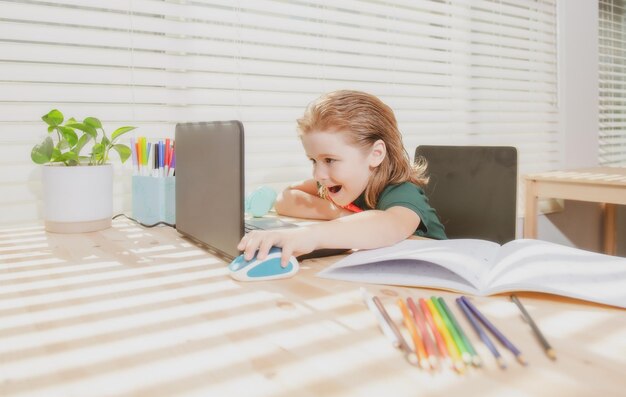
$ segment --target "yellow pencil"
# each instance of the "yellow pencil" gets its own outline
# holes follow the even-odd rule
[[[406,305],[402,299],[398,298],[396,302],[402,313],[405,326],[406,326],[412,338],[419,363],[422,368],[427,370],[431,369],[425,349],[423,342],[419,334],[415,323]]]
[[[452,338],[433,302],[426,298],[426,303],[437,327],[439,331],[442,335],[444,339],[447,348],[451,356],[454,363],[454,367],[461,373],[464,373],[465,367],[459,351]]]

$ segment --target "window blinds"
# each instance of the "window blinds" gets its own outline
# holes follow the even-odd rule
[[[626,27],[624,2],[620,0],[599,0],[599,98],[600,102],[599,115],[600,113],[599,128],[600,133],[599,142],[599,164],[607,166],[626,166]]]
[[[267,185],[280,189],[292,181],[310,177],[310,165],[295,134],[295,119],[301,116],[306,104],[324,92],[339,89],[359,89],[379,96],[394,109],[410,155],[418,144],[474,144],[518,146],[521,173],[557,168],[561,162],[558,128],[555,0],[502,1],[476,0],[402,0],[386,1],[360,0],[330,1],[232,0],[194,1],[121,0],[5,1],[0,1],[0,110],[0,172],[2,221],[6,223],[37,219],[40,211],[38,168],[30,163],[30,149],[46,132],[39,117],[54,107],[75,118],[98,116],[109,132],[121,125],[138,125],[136,134],[155,139],[173,135],[175,122],[242,119],[246,130],[246,188]],[[115,208],[118,213],[130,209],[130,167],[116,167]]]

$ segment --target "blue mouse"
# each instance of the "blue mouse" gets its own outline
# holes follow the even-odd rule
[[[239,281],[259,281],[272,280],[292,277],[299,271],[299,264],[296,258],[292,255],[287,266],[283,268],[280,264],[282,251],[279,247],[272,247],[264,260],[257,260],[256,255],[249,261],[245,260],[243,254],[234,259],[228,266],[229,271],[232,278]]]

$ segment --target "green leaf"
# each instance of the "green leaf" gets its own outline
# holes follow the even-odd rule
[[[106,150],[106,146],[102,144],[96,144],[93,148],[92,153],[92,157],[90,161],[90,164],[94,164],[99,165],[97,164],[102,164],[105,162]]]
[[[131,155],[131,150],[128,146],[121,144],[117,144],[112,147],[118,152],[122,163],[124,163]]]
[[[69,151],[64,153],[60,156],[60,160],[62,161],[66,161],[71,160],[76,161],[78,160],[78,156],[75,152],[71,151]]]
[[[54,126],[49,126],[48,129],[48,133],[50,133],[55,130],[56,127]]]
[[[60,161],[59,159],[61,156],[61,151],[57,148],[55,147],[52,152],[51,162],[56,162]]]
[[[63,114],[58,110],[57,109],[53,109],[47,114],[41,117],[44,122],[51,126],[57,126],[61,124],[63,122],[64,118]]]
[[[98,143],[94,145],[92,151],[92,157],[93,157],[97,160],[101,160],[103,156],[105,146],[101,143]]]
[[[64,139],[58,142],[57,147],[58,148],[60,152],[61,151],[65,149],[69,149],[70,147],[69,143]]]
[[[64,153],[59,157],[58,161],[62,161],[65,165],[70,166],[76,166],[78,163],[78,157],[75,152],[69,151]]]
[[[128,132],[137,128],[138,127],[126,126],[125,127],[121,127],[117,129],[113,132],[111,136],[111,140],[112,142],[116,140],[116,138]]]
[[[88,117],[83,120],[83,123],[92,127],[95,129],[96,128],[102,128],[102,125],[99,119],[92,117]]]
[[[69,123],[69,122],[65,124],[67,125],[65,126],[77,129],[78,129],[90,135],[92,138],[96,139],[98,134],[96,130],[93,126],[82,123]]]
[[[102,145],[107,146],[111,143],[107,137],[105,136],[104,135],[101,141]]]
[[[72,128],[65,126],[58,126],[59,129],[64,138],[68,143],[70,148],[77,144],[78,137],[76,133]]]
[[[76,145],[73,149],[74,152],[78,154],[79,154],[82,149],[85,145],[91,138],[91,136],[87,134],[83,134],[78,140],[77,144]]]
[[[34,146],[31,152],[31,159],[37,164],[44,164],[50,161],[53,152],[54,146],[52,139],[48,136],[39,144]]]

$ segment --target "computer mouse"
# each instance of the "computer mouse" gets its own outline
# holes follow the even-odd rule
[[[245,260],[243,254],[234,259],[228,266],[229,271],[232,278],[239,281],[260,281],[273,280],[287,278],[294,276],[299,271],[299,264],[296,258],[292,255],[287,266],[283,268],[280,264],[282,251],[280,247],[272,247],[264,260],[257,260],[256,255],[249,261]]]

